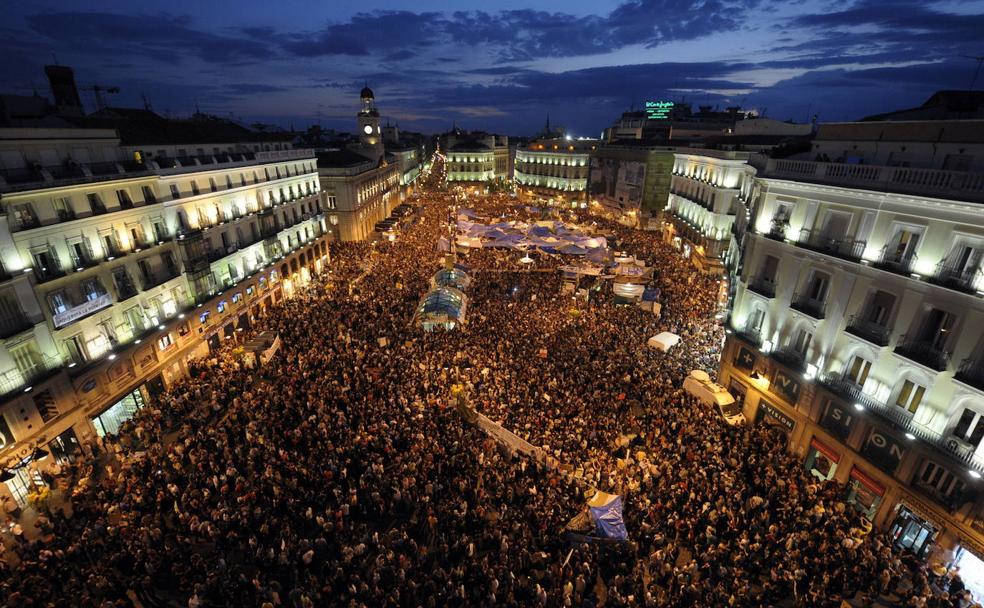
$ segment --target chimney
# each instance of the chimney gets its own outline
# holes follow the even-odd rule
[[[69,116],[82,116],[84,112],[75,81],[72,67],[57,65],[47,65],[44,69],[49,81],[54,97],[56,107],[59,114]]]

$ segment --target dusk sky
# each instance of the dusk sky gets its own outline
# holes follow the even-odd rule
[[[837,121],[920,104],[936,89],[968,89],[977,63],[961,55],[984,55],[984,1],[870,1],[666,0],[531,2],[349,1],[171,1],[164,3],[100,0],[77,2],[36,1],[4,4],[4,25],[0,27],[0,93],[50,94],[41,66],[54,60],[74,67],[78,83],[119,86],[122,92],[110,98],[113,105],[140,106],[145,94],[155,111],[179,116],[193,113],[196,101],[203,112],[303,127],[319,121],[326,127],[352,130],[359,89],[366,80],[374,90],[382,116],[407,129],[437,132],[456,124],[510,134],[530,134],[541,127],[546,115],[577,135],[596,136],[622,112],[649,99],[685,99],[696,104],[740,105],[778,119]],[[83,103],[94,108],[92,93],[83,93]]]

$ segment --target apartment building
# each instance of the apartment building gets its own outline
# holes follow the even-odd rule
[[[891,530],[897,544],[921,555],[947,550],[952,561],[984,559],[984,305],[984,172],[984,120],[845,123],[821,126],[807,160],[752,157],[756,184],[734,196],[748,197],[749,222],[734,229],[742,254],[719,379],[743,404],[747,419],[774,424],[786,436],[790,450],[803,458],[804,466],[820,480],[835,479],[846,486],[845,500],[864,512],[876,525]]]
[[[700,270],[712,274],[722,275],[737,262],[739,252],[733,235],[735,222],[746,222],[749,201],[755,184],[755,170],[747,164],[748,153],[699,149],[681,151],[674,154],[673,172],[667,206],[663,214],[664,237],[673,244]]]
[[[536,140],[515,152],[513,178],[521,193],[531,196],[536,195],[557,198],[566,202],[584,202],[586,198],[590,165],[590,152],[597,147],[597,140],[570,140],[563,138]]]
[[[186,361],[238,336],[262,311],[290,295],[326,262],[328,236],[314,152],[262,137],[232,141],[210,136],[205,124],[194,129],[201,141],[184,141],[175,134],[143,144],[110,128],[0,128],[0,464],[15,474],[0,489],[21,504],[41,481],[38,467],[84,455],[94,437],[113,433],[152,396],[186,374]],[[52,456],[30,466],[10,469],[42,447]]]
[[[441,136],[442,146],[447,158],[447,180],[462,182],[484,182],[495,179],[507,179],[509,174],[510,151],[507,137],[479,132],[469,133],[457,129]]]

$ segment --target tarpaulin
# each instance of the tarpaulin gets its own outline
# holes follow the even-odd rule
[[[588,503],[590,513],[595,523],[597,533],[602,537],[620,540],[627,540],[628,536],[623,517],[623,506],[621,496],[609,494],[597,490],[595,495]]]

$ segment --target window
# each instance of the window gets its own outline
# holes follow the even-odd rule
[[[909,261],[913,258],[921,236],[920,233],[908,228],[904,228],[899,230],[890,242],[886,247],[885,258],[891,261],[898,262]]]
[[[129,209],[133,208],[133,204],[128,193],[125,189],[116,190],[116,194],[119,204],[122,209]]]
[[[64,312],[71,308],[71,304],[67,296],[64,291],[57,291],[48,294],[48,298],[52,312],[56,314]]]
[[[800,328],[796,333],[791,344],[795,352],[799,353],[801,356],[806,357],[812,340],[812,332],[804,328]]]
[[[170,191],[173,199],[179,199],[181,196],[180,192],[177,185],[175,184],[170,184]]]
[[[75,213],[69,197],[57,197],[53,199],[53,204],[56,214],[61,221],[65,221],[75,219]]]
[[[146,204],[151,204],[157,202],[156,196],[153,190],[150,186],[145,185],[141,187],[144,200]]]
[[[97,193],[88,193],[87,198],[90,208],[93,214],[99,214],[106,213],[106,208],[100,197]]]
[[[830,277],[823,273],[815,271],[812,276],[807,288],[807,294],[808,298],[816,302],[824,302],[829,288]]]
[[[225,178],[226,184],[227,189],[231,189],[233,188],[233,184],[230,176],[226,174]]]
[[[926,343],[935,348],[944,349],[947,342],[955,321],[955,316],[949,312],[934,308],[925,317],[919,331],[919,341]]]
[[[13,213],[16,225],[20,229],[27,229],[36,227],[40,225],[32,206],[29,202],[12,206]]]
[[[895,404],[913,414],[918,409],[926,388],[907,379],[904,382],[900,391],[895,400]]]
[[[953,435],[973,445],[975,449],[979,446],[981,441],[984,436],[984,422],[980,413],[968,408],[964,410],[962,415],[953,431]]]
[[[762,264],[759,277],[763,282],[774,285],[776,281],[778,270],[779,260],[774,256],[766,256],[766,257]]]
[[[872,363],[859,356],[854,356],[846,370],[845,374],[845,378],[851,382],[859,386],[863,386],[868,376]]]
[[[200,194],[200,190],[195,180],[192,180],[190,185],[191,185],[192,194],[194,195],[198,195]]]
[[[80,284],[80,290],[87,301],[91,301],[97,299],[106,293],[99,280],[95,278],[91,278],[83,281]]]
[[[173,345],[173,342],[169,332],[158,339],[157,343],[159,351],[163,351]]]
[[[944,497],[959,496],[962,492],[964,488],[964,483],[960,480],[949,470],[933,462],[927,460],[924,464],[918,478],[920,485],[931,488],[936,491],[939,495]]]
[[[209,180],[210,189],[213,193],[217,191],[217,185],[215,179],[210,177]]]
[[[894,305],[896,299],[894,295],[880,290],[877,290],[872,296],[862,316],[862,320],[887,328]]]
[[[244,173],[240,173],[239,175],[240,183],[241,186],[246,186],[246,179]],[[255,179],[255,172],[254,174],[254,181]]]

